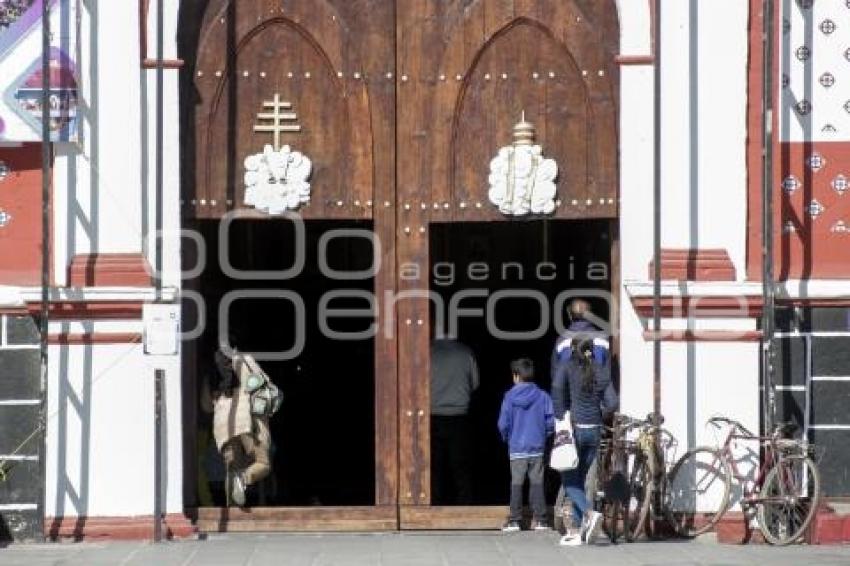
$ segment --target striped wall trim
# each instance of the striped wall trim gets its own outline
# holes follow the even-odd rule
[[[102,332],[84,332],[80,333],[62,333],[49,335],[48,342],[51,345],[80,345],[103,344],[126,344],[141,343],[143,338],[141,333],[135,332],[114,333]]]
[[[816,424],[814,425],[810,425],[809,429],[817,430],[830,431],[850,431],[850,424],[822,424],[818,425]]]
[[[649,330],[643,331],[643,339],[646,341],[677,342],[756,342],[760,341],[763,335],[760,330],[706,330],[663,330],[659,332]]]
[[[828,382],[850,382],[850,376],[813,376],[811,381]]]
[[[40,405],[41,401],[37,399],[25,399],[21,400],[11,399],[6,400],[0,400],[0,406],[36,406]]]
[[[779,391],[787,391],[806,392],[806,385],[778,385],[774,388]]]
[[[38,461],[38,455],[0,455],[0,462],[5,461]]]

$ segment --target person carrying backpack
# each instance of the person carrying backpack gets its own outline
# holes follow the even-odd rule
[[[227,469],[229,479],[226,488],[230,501],[241,507],[246,504],[246,490],[268,476],[272,470],[270,453],[272,441],[268,420],[279,410],[283,395],[251,355],[238,352],[233,345],[226,354],[222,345],[215,355],[215,364],[222,384],[213,404],[213,435]]]

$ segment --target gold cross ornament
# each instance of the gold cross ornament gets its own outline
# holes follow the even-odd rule
[[[273,146],[275,151],[279,151],[281,147],[281,134],[285,132],[300,132],[302,127],[298,124],[286,123],[287,122],[294,122],[298,120],[296,112],[284,112],[284,110],[291,110],[292,104],[288,102],[281,101],[280,95],[275,93],[273,101],[263,101],[263,108],[272,112],[262,112],[257,115],[258,124],[254,125],[254,132],[259,133],[269,133],[273,134]]]

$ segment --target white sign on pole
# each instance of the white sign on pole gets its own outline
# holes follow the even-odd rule
[[[151,356],[170,356],[179,354],[180,310],[180,305],[174,304],[145,304],[143,308],[144,338],[144,354]]]

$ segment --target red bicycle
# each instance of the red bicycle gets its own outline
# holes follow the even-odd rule
[[[779,424],[769,436],[759,436],[752,433],[737,421],[723,417],[713,417],[706,424],[718,428],[729,427],[725,440],[720,448],[701,446],[689,451],[680,458],[669,473],[666,506],[669,520],[681,536],[694,537],[711,530],[730,507],[732,477],[742,486],[743,494],[741,504],[747,514],[755,511],[760,531],[770,544],[785,545],[798,541],[805,533],[817,510],[820,499],[820,478],[814,459],[815,447],[804,440],[786,438],[792,431],[792,425]],[[734,440],[755,441],[762,447],[761,464],[754,482],[747,481],[747,476],[740,471],[732,450]]]

